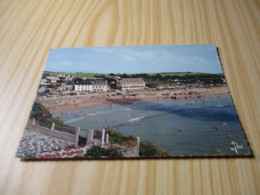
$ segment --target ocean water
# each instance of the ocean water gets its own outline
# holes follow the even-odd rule
[[[78,125],[81,129],[81,136],[86,137],[88,129],[101,129],[109,126],[122,132],[126,135],[140,136],[141,141],[150,141],[156,144],[163,150],[174,156],[200,156],[239,155],[246,155],[250,154],[250,149],[241,126],[234,106],[231,97],[212,98],[196,100],[169,100],[146,102],[141,102],[125,105],[115,104],[95,107],[81,110],[55,114],[56,117],[61,117],[65,124],[76,127]]]

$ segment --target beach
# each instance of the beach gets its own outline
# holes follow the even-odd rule
[[[221,97],[230,95],[227,85],[220,85],[222,86],[210,87],[206,86],[200,87],[186,87],[171,89],[163,89],[136,91],[129,92],[116,90],[115,92],[99,93],[90,93],[82,95],[66,96],[61,96],[53,98],[49,98],[43,99],[39,98],[39,101],[53,114],[57,113],[70,111],[83,109],[93,107],[112,104],[130,104],[134,102],[146,101],[167,100],[176,100],[191,99],[212,98]]]

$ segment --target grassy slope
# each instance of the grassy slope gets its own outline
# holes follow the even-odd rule
[[[88,79],[100,79],[100,77],[95,77],[98,76],[103,76],[106,74],[94,73],[78,73],[62,72],[58,72],[44,71],[44,74],[48,73],[52,73],[54,75],[60,74],[67,75],[71,75],[76,76],[81,78],[86,77]]]
[[[204,73],[188,72],[171,72],[167,73],[149,73],[149,75],[154,75],[158,74],[166,76],[179,76],[194,75],[199,75],[197,76],[204,75],[224,75],[222,74],[216,74]]]

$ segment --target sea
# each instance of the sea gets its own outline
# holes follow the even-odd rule
[[[94,107],[81,110],[55,114],[55,117],[59,117],[68,125],[81,128],[80,136],[86,137],[88,129],[102,129],[107,127],[111,127],[127,135],[139,136],[141,141],[147,141],[152,142],[171,155],[176,157],[203,156],[240,156],[252,154],[242,128],[234,105],[231,96],[199,99],[179,100],[167,100],[143,102],[137,102],[130,104],[116,104]]]

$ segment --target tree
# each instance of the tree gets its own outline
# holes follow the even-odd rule
[[[30,118],[34,118],[39,121],[43,121],[48,118],[51,118],[52,116],[52,114],[45,108],[43,104],[38,101],[35,101],[33,105],[33,106],[32,110],[30,114]]]

